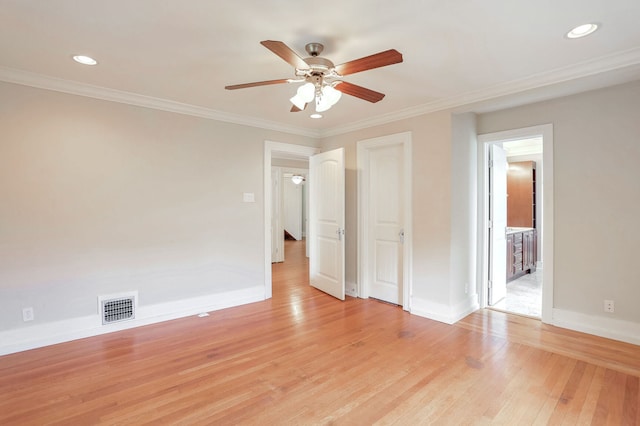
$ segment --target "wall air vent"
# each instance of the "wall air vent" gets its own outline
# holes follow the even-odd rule
[[[99,296],[99,308],[103,325],[135,319],[135,314],[137,298],[137,292],[122,295],[108,296]]]

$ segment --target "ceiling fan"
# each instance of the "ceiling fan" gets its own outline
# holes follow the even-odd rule
[[[295,68],[295,78],[271,80],[226,86],[226,90],[233,90],[259,86],[287,83],[305,83],[298,88],[296,95],[291,98],[292,105],[291,112],[303,111],[309,103],[315,102],[316,113],[326,111],[338,101],[343,93],[374,103],[384,99],[384,94],[342,80],[343,76],[402,62],[403,58],[401,53],[393,49],[388,50],[338,65],[334,65],[331,61],[320,56],[324,48],[320,42],[309,43],[305,46],[305,50],[310,56],[303,59],[284,43],[280,41],[265,40],[260,43]]]

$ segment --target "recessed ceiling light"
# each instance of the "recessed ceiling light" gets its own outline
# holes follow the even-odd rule
[[[580,38],[588,35],[593,33],[598,29],[598,25],[594,23],[588,23],[590,24],[585,24],[578,26],[574,28],[565,35],[571,39]]]
[[[321,114],[315,113],[310,115],[310,118],[317,119],[324,117]]]
[[[77,62],[86,65],[96,65],[97,61],[94,59],[88,56],[82,55],[76,55],[72,58]]]

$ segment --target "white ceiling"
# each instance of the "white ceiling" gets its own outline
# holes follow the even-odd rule
[[[317,136],[327,135],[436,110],[478,103],[462,109],[482,111],[628,81],[640,78],[640,0],[384,0],[323,1],[257,0],[214,1],[208,0],[0,0],[0,80],[195,114],[235,122]],[[344,80],[387,94],[381,102],[373,104],[346,95],[320,120],[311,120],[308,113],[291,113],[289,100],[298,86],[286,84],[227,91],[224,85],[293,77],[293,67],[259,44],[261,40],[281,40],[304,57],[304,44],[318,41],[325,44],[323,55],[338,64],[392,48],[404,54],[403,63],[351,75]],[[564,34],[575,25],[598,21],[602,28],[592,36],[569,41]],[[93,67],[81,66],[70,59],[73,54],[92,55],[100,64]]]

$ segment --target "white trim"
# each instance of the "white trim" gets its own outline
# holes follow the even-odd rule
[[[480,135],[478,137],[479,148],[478,165],[479,194],[478,201],[479,205],[478,238],[478,251],[480,258],[478,264],[479,282],[481,286],[479,301],[482,308],[487,306],[488,270],[487,266],[489,253],[487,249],[488,233],[486,224],[488,223],[488,209],[486,195],[488,191],[487,165],[488,161],[488,146],[493,143],[497,143],[539,136],[543,136],[543,198],[542,202],[543,228],[543,260],[545,266],[543,270],[543,280],[542,321],[546,323],[553,323],[553,280],[554,260],[553,241],[554,229],[553,214],[554,210],[553,171],[553,128],[552,123],[530,127]]]
[[[320,152],[320,148],[271,141],[267,140],[264,146],[264,169],[263,173],[264,195],[264,257],[265,265],[264,274],[265,278],[264,285],[265,300],[272,297],[272,281],[271,258],[271,204],[272,200],[271,193],[271,165],[273,156],[283,156],[287,158],[302,158],[307,159],[311,156]]]
[[[123,330],[199,314],[260,301],[264,300],[264,288],[261,284],[249,288],[202,296],[145,306],[137,306],[136,319],[106,325],[102,325],[102,321],[99,313],[87,316],[23,327],[0,332],[0,355],[8,354],[64,342]]]
[[[352,297],[358,297],[357,286],[357,282],[347,281],[345,283],[345,294]]]
[[[553,324],[556,326],[603,337],[633,344],[640,345],[640,323],[633,322],[599,316],[593,316],[575,312],[558,309],[553,309]]]
[[[271,166],[271,181],[270,204],[272,214],[275,205],[278,205],[277,212],[275,215],[270,216],[271,220],[270,226],[271,244],[271,262],[284,262],[284,236],[276,240],[274,245],[273,237],[273,235],[284,235],[283,200],[283,173],[281,167]],[[274,170],[276,177],[277,185],[274,185],[273,178]],[[277,253],[274,257],[273,250],[275,246]]]
[[[251,117],[216,110],[212,109],[144,95],[72,81],[24,71],[12,69],[0,66],[0,81],[60,92],[79,96],[170,112],[230,123],[271,130],[300,135],[315,138],[321,137],[321,133],[317,130],[292,126]]]
[[[469,105],[552,85],[629,67],[640,64],[640,48],[633,48],[628,50],[597,58],[590,59],[583,62],[496,85],[472,92],[464,93],[460,95],[370,118],[349,124],[328,129],[322,132],[322,137],[334,136],[392,122],[440,111]]]
[[[367,211],[368,213],[368,198],[366,189],[369,184],[367,174],[369,163],[369,150],[376,147],[398,145],[403,146],[404,175],[403,184],[404,192],[404,230],[405,234],[403,248],[403,310],[412,311],[412,261],[413,257],[412,244],[412,132],[407,132],[400,133],[364,140],[357,141],[357,200],[358,222],[358,242],[357,257],[358,295],[362,298],[369,298],[368,280],[366,278],[369,260],[365,253],[369,238],[369,229]]]
[[[454,306],[434,302],[424,299],[416,297],[412,297],[412,305],[411,314],[452,325],[478,309],[479,307],[476,295],[468,295],[466,299]]]
[[[317,138],[329,137],[447,109],[454,108],[520,93],[543,87],[639,65],[640,61],[640,49],[638,47],[601,57],[591,59],[564,67],[496,85],[479,90],[381,115],[352,123],[323,130],[297,127],[241,115],[223,112],[207,108],[106,88],[5,67],[0,67],[0,81],[40,88],[116,102],[200,117],[237,124]]]

